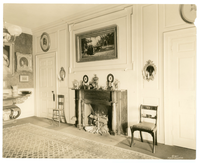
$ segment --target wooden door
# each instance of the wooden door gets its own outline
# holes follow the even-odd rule
[[[168,66],[166,71],[168,71],[168,85],[169,92],[168,96],[169,108],[164,109],[170,109],[170,117],[166,117],[167,119],[172,121],[171,128],[173,145],[194,149],[196,149],[196,32],[195,28],[190,28],[192,29],[187,29],[179,31],[173,32],[171,36],[170,34],[169,45],[171,45],[165,48],[172,48],[168,54]]]
[[[36,86],[37,92],[37,106],[38,116],[42,117],[51,118],[52,118],[52,109],[55,108],[56,103],[55,102],[53,99],[53,91],[56,96],[56,54],[54,53],[50,53],[46,54],[37,56],[36,64],[37,68],[36,74],[37,88]]]

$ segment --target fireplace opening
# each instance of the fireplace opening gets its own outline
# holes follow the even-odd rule
[[[111,116],[112,112],[111,106],[103,105],[87,104],[85,110],[86,115],[85,116],[85,122],[84,127],[85,131],[95,134],[110,134],[111,130],[112,114]]]

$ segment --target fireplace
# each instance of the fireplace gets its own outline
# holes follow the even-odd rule
[[[89,90],[79,89],[75,91],[76,108],[77,126],[80,130],[81,129],[89,125],[89,116],[92,115],[92,111],[94,116],[103,116],[108,118],[107,126],[109,131],[111,135],[119,134],[123,134],[126,135],[127,133],[127,124],[128,120],[127,111],[127,90]]]

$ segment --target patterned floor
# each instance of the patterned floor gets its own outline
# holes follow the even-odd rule
[[[29,123],[30,124],[26,124],[5,128],[3,130],[3,157],[6,158],[71,158],[94,159],[158,159],[158,158],[137,152],[127,150],[117,147],[104,144],[85,139],[75,136],[48,129],[34,125]]]

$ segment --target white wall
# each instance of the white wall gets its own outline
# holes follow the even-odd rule
[[[33,31],[34,39],[34,55],[44,54],[43,53],[40,48],[40,36],[44,31],[49,33],[52,41],[51,49],[48,51],[56,51],[58,58],[58,70],[63,66],[68,70],[66,80],[58,84],[58,93],[63,93],[67,96],[66,101],[67,105],[66,110],[67,123],[74,123],[71,119],[75,114],[75,110],[74,91],[70,90],[73,80],[81,81],[84,75],[88,75],[90,80],[96,73],[99,78],[99,85],[105,86],[106,82],[106,78],[109,73],[113,74],[115,78],[121,82],[120,89],[127,89],[128,93],[128,126],[138,122],[139,106],[141,103],[146,104],[159,105],[158,134],[158,142],[164,143],[164,137],[165,135],[164,128],[164,104],[163,87],[164,89],[163,58],[163,33],[169,31],[192,27],[194,25],[187,24],[182,20],[179,14],[179,5],[118,5],[117,7],[106,10],[96,11],[87,15],[82,14],[78,18],[67,20],[51,27],[42,28],[36,31]],[[110,25],[115,24],[118,26],[118,59],[109,61],[99,61],[83,63],[77,63],[75,58],[76,54],[75,49],[75,34],[91,30]],[[157,73],[153,81],[144,81],[142,75],[142,70],[147,60],[152,60],[157,68]],[[151,139],[151,136],[144,135],[145,138]]]

